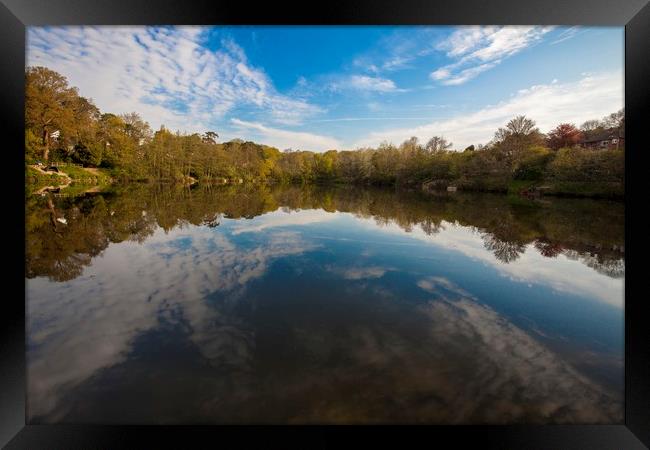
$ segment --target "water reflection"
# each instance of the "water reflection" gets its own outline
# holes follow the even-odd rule
[[[534,244],[544,257],[554,257],[560,254],[583,261],[591,267],[612,277],[622,277],[624,273],[624,220],[623,205],[615,202],[567,199],[534,202],[508,199],[502,196],[490,194],[442,196],[437,198],[409,193],[375,189],[277,188],[238,189],[232,188],[190,190],[133,186],[123,192],[66,198],[55,198],[56,209],[50,197],[32,197],[28,199],[27,214],[28,245],[26,267],[28,278],[45,275],[59,281],[74,279],[94,256],[110,244],[130,240],[142,242],[159,226],[166,231],[189,224],[216,227],[222,218],[249,219],[280,208],[285,210],[320,209],[330,212],[351,212],[359,217],[372,218],[379,224],[393,223],[409,233],[416,226],[429,235],[439,232],[444,221],[474,228],[482,233],[485,246],[501,261],[506,263],[516,260],[524,251],[527,244]],[[64,225],[54,220],[66,216],[70,218],[70,223]],[[275,225],[267,222],[262,227]]]
[[[137,185],[116,192],[71,198],[31,197],[27,204],[28,414],[31,422],[198,423],[373,423],[384,422],[469,423],[609,423],[622,422],[622,279],[624,275],[623,212],[621,204],[598,201],[560,200],[530,203],[491,194],[432,196],[383,190],[304,188],[252,188],[174,189]]]

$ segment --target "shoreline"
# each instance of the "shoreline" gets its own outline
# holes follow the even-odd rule
[[[67,176],[68,183],[56,186],[49,185],[41,187],[32,194],[39,194],[55,190],[63,191],[71,186],[86,186],[90,188],[78,194],[89,191],[100,192],[100,187],[123,186],[131,184],[157,184],[181,186],[193,189],[203,186],[225,187],[238,186],[310,185],[316,186],[389,188],[398,190],[415,192],[427,195],[453,195],[457,193],[479,193],[500,194],[525,199],[556,198],[579,198],[625,202],[625,193],[603,190],[603,183],[587,182],[581,182],[541,183],[524,180],[523,187],[515,183],[507,187],[502,186],[493,188],[463,186],[459,183],[449,182],[449,186],[455,187],[454,191],[443,188],[427,188],[427,186],[386,184],[351,183],[338,180],[318,181],[279,181],[275,180],[253,181],[204,181],[193,179],[189,182],[181,180],[112,180],[108,183],[99,184],[95,183],[88,184],[76,182]],[[580,187],[582,192],[569,189],[562,190],[562,186],[571,186],[572,183]]]

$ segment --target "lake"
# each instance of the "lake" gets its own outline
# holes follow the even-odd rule
[[[624,379],[624,203],[601,200],[547,198],[532,200],[494,194],[447,193],[427,194],[376,188],[277,186],[172,187],[138,184],[72,197],[48,195],[26,198],[27,415],[29,423],[361,423],[497,424],[504,423],[623,423]]]

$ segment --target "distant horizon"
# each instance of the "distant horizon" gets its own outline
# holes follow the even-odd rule
[[[346,150],[378,145],[384,141],[398,144],[414,135],[423,141],[435,135],[447,138],[456,150],[490,141],[495,131],[516,115],[527,115],[545,133],[563,121],[579,125],[585,121],[600,118],[623,108],[624,27],[499,27],[343,26],[297,27],[265,26],[213,27],[99,27],[29,27],[27,35],[27,66],[44,66],[63,74],[82,96],[91,98],[101,111],[119,114],[137,112],[156,130],[161,126],[184,133],[216,131],[223,143],[237,138],[283,149],[322,151],[333,149]]]

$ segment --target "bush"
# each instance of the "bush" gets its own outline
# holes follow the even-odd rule
[[[549,164],[549,177],[557,181],[583,181],[606,182],[622,182],[624,179],[624,152],[621,150],[591,150],[576,148],[563,148],[558,151],[556,156],[553,161]]]
[[[41,139],[34,134],[32,130],[27,129],[25,133],[25,147],[26,163],[32,164],[38,161],[42,160],[43,152],[43,147],[41,144]]]
[[[531,147],[524,150],[519,156],[513,167],[513,178],[517,180],[540,180],[544,177],[548,163],[552,159],[553,155],[551,151],[543,147]]]
[[[92,166],[96,167],[100,165],[102,160],[103,146],[99,143],[88,144],[80,143],[74,147],[73,156],[73,161],[86,166]]]
[[[50,151],[49,156],[50,161],[67,162],[73,162],[71,154],[63,148],[59,147],[60,148],[55,148]]]

